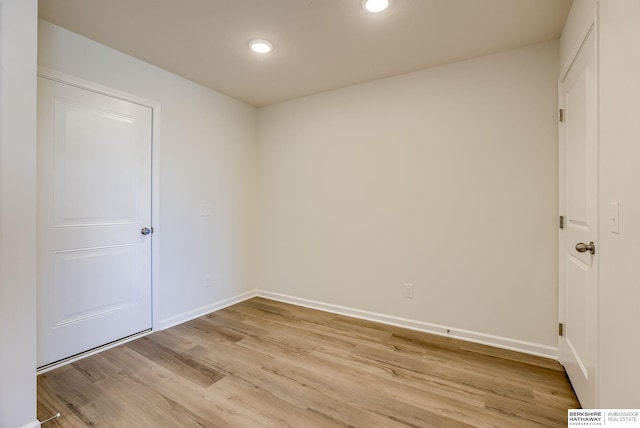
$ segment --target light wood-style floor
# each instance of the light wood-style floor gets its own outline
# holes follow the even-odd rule
[[[59,411],[63,415],[43,428],[67,427],[403,427],[566,427],[568,408],[578,408],[579,404],[561,366],[555,361],[299,307],[260,298],[254,298],[184,324],[144,337],[39,376],[38,381],[38,418],[42,420]]]

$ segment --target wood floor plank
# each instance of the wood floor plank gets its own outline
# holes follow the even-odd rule
[[[154,342],[152,339],[145,337],[129,343],[127,346],[136,352],[170,370],[176,374],[202,387],[207,387],[211,385],[224,377],[224,375],[191,358],[182,355],[163,345]]]
[[[432,427],[436,428],[505,427],[565,427],[567,409],[580,407],[563,368],[557,361],[333,314],[262,298],[254,298],[213,313],[91,356],[38,377],[38,417],[43,420],[59,411],[62,415],[47,427],[275,427]]]

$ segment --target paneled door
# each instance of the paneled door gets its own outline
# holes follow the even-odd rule
[[[559,342],[559,357],[567,372],[583,408],[593,408],[597,406],[596,392],[597,346],[598,235],[597,222],[598,184],[597,93],[596,47],[594,29],[592,28],[559,86],[559,98],[561,118],[559,127],[560,159],[559,177],[560,181],[560,213],[564,218],[564,227],[560,231],[560,275],[559,318],[563,326]]]
[[[151,165],[152,109],[144,106],[39,76],[38,89],[37,201],[38,205],[37,234],[38,243],[37,266],[38,364],[40,368],[151,328]]]

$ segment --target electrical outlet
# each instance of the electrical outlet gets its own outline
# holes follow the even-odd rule
[[[409,299],[413,299],[414,295],[414,285],[410,284],[404,284],[404,297]]]
[[[204,287],[206,288],[210,288],[213,286],[213,282],[211,274],[205,274],[204,277]]]
[[[207,217],[211,215],[212,207],[211,209],[211,204],[201,203],[200,205],[200,209],[199,213],[200,217]]]

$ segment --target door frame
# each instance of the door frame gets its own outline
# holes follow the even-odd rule
[[[130,94],[48,68],[39,66],[37,76],[100,94],[119,99],[152,109],[151,153],[151,226],[154,230],[151,241],[151,306],[152,319],[151,332],[156,331],[160,325],[160,312],[159,291],[160,281],[159,277],[161,234],[160,230],[160,161],[160,122],[161,104],[155,101]],[[40,374],[85,357],[141,336],[136,335],[131,338],[127,338],[98,348],[64,360],[59,364],[48,366],[36,373]],[[140,335],[151,333],[147,332]]]
[[[576,42],[561,69],[558,80],[558,109],[565,109],[564,102],[562,98],[562,85],[589,35],[593,34],[595,45],[596,82],[596,98],[595,102],[596,118],[595,128],[596,148],[596,201],[596,217],[595,224],[596,230],[595,237],[598,251],[601,232],[600,221],[600,168],[599,161],[600,157],[599,126],[599,42],[598,7],[597,3],[584,22]],[[599,388],[600,366],[599,351],[599,298],[600,274],[599,263],[600,257],[596,257],[593,261],[597,270],[594,287],[595,300],[594,315],[594,323],[595,329],[593,336],[595,342],[594,347],[593,364],[595,389],[594,393],[595,407],[599,406],[600,399]],[[565,238],[560,228],[558,234],[559,261],[558,314],[559,323],[566,324],[565,303],[565,289],[566,285],[564,281],[563,251],[565,251]],[[562,129],[558,126],[559,170],[559,215],[565,216],[563,202],[566,192],[561,188],[563,184],[560,167],[564,161]],[[558,358],[560,361],[560,343],[562,339],[559,335],[558,340]]]

